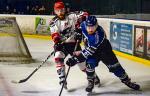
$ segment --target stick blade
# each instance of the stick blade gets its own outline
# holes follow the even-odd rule
[[[19,82],[20,81],[12,80],[11,83],[18,84]]]

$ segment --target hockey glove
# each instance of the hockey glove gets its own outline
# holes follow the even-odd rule
[[[85,58],[84,57],[81,53],[77,56],[74,56],[70,58],[66,61],[66,64],[71,67],[78,63],[79,63],[83,62],[87,59]]]
[[[82,31],[83,30],[79,29],[74,30],[76,31],[75,37],[74,37],[77,42],[77,39],[80,43],[82,39]]]
[[[78,63],[78,59],[77,58],[73,56],[73,57],[68,59],[66,62],[67,65],[71,67]]]
[[[54,44],[54,49],[57,51],[64,51],[64,44],[60,42]]]

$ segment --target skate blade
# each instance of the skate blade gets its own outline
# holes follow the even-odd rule
[[[101,84],[96,84],[95,87],[99,87],[97,88],[101,87]]]
[[[94,92],[90,91],[92,92],[87,92],[87,96],[93,96]]]
[[[87,95],[88,96],[92,96],[92,92],[88,92]]]

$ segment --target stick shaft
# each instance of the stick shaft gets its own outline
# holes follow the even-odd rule
[[[69,65],[66,76],[65,75],[65,79],[62,86],[60,91],[59,96],[61,96],[61,94],[63,90],[64,86],[66,82],[66,80],[67,78],[71,67]],[[74,50],[75,52],[77,49],[79,41],[77,40]]]
[[[24,79],[21,80],[17,83],[22,83],[27,81],[37,70],[45,64],[46,61],[47,63],[47,61],[54,53],[54,51],[49,55],[48,56],[42,63],[42,64],[37,67],[29,76]]]

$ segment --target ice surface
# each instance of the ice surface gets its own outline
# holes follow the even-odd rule
[[[17,81],[25,78],[39,65],[40,65],[53,50],[52,46],[53,46],[52,42],[48,40],[42,40],[27,38],[25,38],[26,42],[31,53],[34,59],[38,60],[38,62],[29,64],[12,64],[14,65],[6,64],[0,64],[0,96],[58,96],[61,88],[58,83],[59,80],[56,71],[55,65],[52,56],[45,65],[38,70],[27,82],[16,84],[11,83],[11,80],[17,80]],[[63,90],[62,95],[60,96],[150,96],[150,67],[145,66],[137,62],[132,61],[124,58],[118,57],[120,62],[125,69],[129,76],[131,77],[132,81],[134,81],[141,85],[141,91],[135,91],[129,88],[122,83],[121,83],[119,79],[109,72],[105,65],[101,62],[100,62],[98,68],[97,66],[96,71],[101,80],[101,87],[99,88],[95,87],[93,91],[93,93],[89,94],[85,91],[85,89],[87,85],[86,75],[82,72],[79,70],[78,66],[76,66],[72,67],[69,73],[67,81],[68,83],[68,87],[69,91]]]

